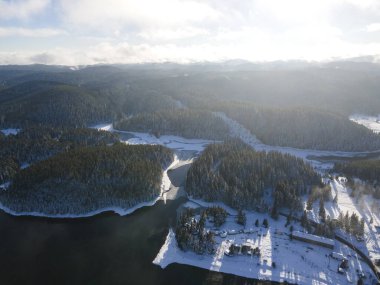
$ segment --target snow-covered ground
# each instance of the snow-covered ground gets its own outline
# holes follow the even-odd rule
[[[337,219],[341,211],[344,216],[347,211],[351,217],[352,212],[358,215],[360,219],[363,218],[365,222],[365,237],[363,242],[357,241],[355,237],[342,233],[340,234],[347,240],[354,244],[364,253],[372,259],[380,259],[380,234],[376,232],[376,227],[380,227],[380,214],[377,212],[370,209],[373,208],[373,204],[377,204],[379,207],[380,202],[372,197],[371,195],[363,195],[361,199],[354,198],[350,196],[351,190],[345,185],[346,179],[343,177],[338,177],[330,182],[333,199],[338,194],[337,204],[331,201],[325,203],[326,216],[327,214],[333,219]],[[313,206],[313,210],[308,213],[309,217],[310,218],[318,222],[319,203],[316,201]],[[373,221],[371,225],[370,221],[372,217]]]
[[[378,117],[372,116],[363,115],[359,114],[354,114],[349,117],[350,120],[358,124],[362,125],[376,133],[380,133],[380,114]]]
[[[91,127],[100,130],[108,131],[123,134],[128,134],[132,137],[121,141],[130,144],[147,144],[162,145],[166,147],[174,150],[183,151],[195,151],[199,153],[203,151],[207,145],[216,142],[212,140],[198,139],[189,139],[178,136],[168,135],[163,135],[158,138],[151,134],[147,133],[135,132],[123,131],[117,130],[113,128],[112,124],[101,124]]]
[[[233,274],[249,278],[285,282],[296,284],[356,284],[358,277],[357,272],[363,272],[367,277],[367,281],[373,280],[373,276],[369,267],[357,257],[355,252],[344,245],[336,241],[334,250],[290,239],[289,234],[289,227],[285,227],[286,220],[283,216],[277,221],[270,219],[268,215],[251,212],[247,212],[247,223],[245,229],[250,229],[250,233],[242,233],[229,235],[225,238],[216,235],[216,253],[212,255],[198,255],[193,252],[183,252],[178,248],[174,233],[170,229],[165,242],[153,262],[163,268],[173,263],[191,265],[209,270]],[[236,255],[232,257],[223,254],[232,243],[249,243],[254,247],[259,247],[261,251],[261,256]],[[334,251],[340,253],[347,257],[349,261],[349,268],[346,274],[336,273],[340,262],[328,256]],[[244,228],[236,223],[234,216],[229,216],[220,230],[234,230],[238,232]],[[269,229],[254,225],[257,218],[261,225],[264,218],[269,220]],[[185,205],[193,208],[197,206],[199,201],[191,201]],[[294,224],[294,230],[300,230],[299,225]],[[212,228],[212,224],[207,222],[206,226]],[[203,206],[209,204],[202,201]],[[271,266],[273,261],[276,267]],[[225,208],[230,212],[231,208]]]
[[[243,141],[258,151],[275,151],[292,155],[301,158],[310,163],[316,169],[322,171],[333,167],[332,163],[321,162],[316,160],[311,159],[310,157],[322,157],[327,156],[346,157],[348,158],[358,156],[363,156],[372,152],[353,152],[331,151],[300,149],[289,147],[273,146],[264,144],[254,135],[247,129],[244,126],[233,120],[221,112],[216,112],[213,114],[224,120],[229,127],[230,128],[231,136],[240,138]]]
[[[131,132],[125,132],[134,136],[134,137],[126,140],[125,142],[129,144],[155,144],[162,145],[168,148],[180,151],[195,151],[199,153],[203,151],[208,145],[215,142],[211,140],[197,139],[189,139],[177,136],[167,135],[160,136],[159,138],[147,133]]]
[[[0,130],[0,133],[1,131],[4,135],[8,136],[9,135],[16,135],[22,130],[20,129],[16,129],[11,128],[7,129],[4,129]]]
[[[90,127],[98,130],[109,131],[111,131],[109,132],[113,131],[113,124],[111,123],[103,123],[105,124],[100,124]]]

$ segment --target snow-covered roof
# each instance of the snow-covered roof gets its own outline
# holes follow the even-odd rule
[[[313,241],[330,245],[334,246],[335,244],[334,240],[319,236],[306,233],[298,231],[295,231],[292,233],[293,237],[297,237],[310,240]]]

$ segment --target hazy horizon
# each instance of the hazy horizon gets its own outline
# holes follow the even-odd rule
[[[288,60],[324,61],[380,54],[380,1],[372,0],[336,0],[308,1],[296,0],[284,1],[268,0],[220,1],[210,0],[206,1],[188,0],[141,1],[131,0],[126,1],[110,0],[106,2],[98,0],[24,0],[0,0],[0,64],[20,64],[83,65],[125,63],[170,62],[184,63],[209,61],[214,62],[237,59],[259,62]]]

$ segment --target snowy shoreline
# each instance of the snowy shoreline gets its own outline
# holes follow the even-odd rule
[[[153,200],[140,203],[130,208],[125,208],[113,206],[103,208],[81,214],[48,214],[40,212],[19,212],[12,210],[0,202],[0,210],[10,215],[15,216],[29,216],[33,217],[56,218],[85,218],[90,217],[106,212],[112,212],[120,216],[124,216],[132,213],[141,208],[155,205],[157,201],[158,201],[162,198],[166,199],[165,194],[169,189],[171,185],[171,182],[166,172],[172,168],[179,163],[178,156],[174,155],[172,163],[164,170],[162,176],[162,180],[160,188],[160,193],[158,197]]]
[[[162,197],[159,197],[153,201],[140,203],[131,208],[126,209],[119,207],[108,207],[81,214],[60,214],[52,215],[39,212],[17,212],[12,210],[0,203],[0,209],[7,214],[14,216],[27,216],[32,217],[55,218],[59,219],[72,218],[84,218],[91,217],[107,212],[112,212],[120,216],[124,216],[132,213],[139,209],[145,207],[152,206]]]
[[[289,234],[289,228],[285,227],[286,217],[281,217],[277,220],[272,219],[267,215],[246,210],[247,222],[245,229],[250,228],[249,232],[239,232],[244,228],[237,224],[234,217],[228,217],[226,223],[219,229],[224,231],[235,230],[235,234],[230,234],[225,238],[215,236],[216,242],[216,251],[213,255],[207,254],[200,255],[190,251],[183,252],[178,247],[174,231],[170,228],[165,241],[152,263],[164,269],[171,264],[180,264],[192,266],[212,271],[235,275],[251,279],[307,285],[312,284],[326,285],[331,284],[341,285],[351,283],[355,285],[358,279],[357,271],[364,272],[368,279],[373,279],[372,271],[365,262],[361,261],[355,252],[345,245],[338,241],[334,241],[334,250],[307,243],[290,239]],[[261,251],[261,257],[239,254],[231,257],[224,254],[231,244],[249,243],[254,247],[259,247]],[[337,272],[340,261],[331,257],[332,252],[337,252],[349,257],[349,263],[350,269],[343,275]],[[191,200],[184,205],[191,207],[202,207],[215,205],[215,203],[209,203],[198,200]],[[257,218],[260,222],[265,218],[269,220],[269,229],[254,225]],[[298,223],[293,223],[295,231],[303,230]],[[214,225],[206,221],[206,228],[211,229]],[[218,206],[223,206],[227,211],[232,209],[218,202]]]

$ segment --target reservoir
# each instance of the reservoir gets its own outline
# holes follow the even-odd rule
[[[151,207],[144,207],[127,216],[119,216],[113,213],[104,213],[90,218],[68,219],[58,219],[31,217],[16,217],[0,212],[0,284],[4,285],[25,284],[78,284],[82,285],[109,284],[142,284],[147,285],[170,284],[181,285],[192,284],[196,285],[211,284],[270,284],[226,274],[218,273],[185,265],[171,264],[164,270],[151,263],[164,242],[170,226],[175,223],[176,209],[187,200],[183,197],[176,200],[164,202],[160,201]]]

